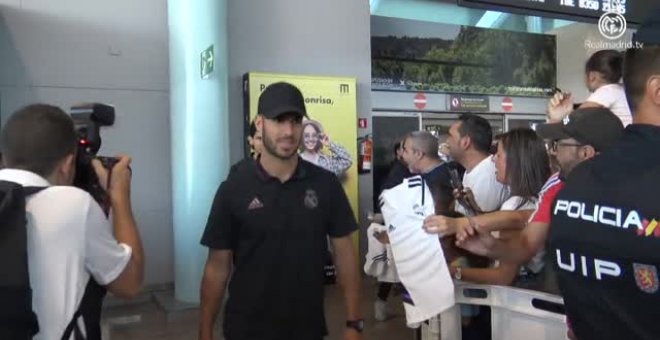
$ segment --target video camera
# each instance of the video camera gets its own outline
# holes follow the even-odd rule
[[[70,112],[75,125],[78,141],[78,147],[76,159],[76,171],[73,185],[88,192],[100,205],[106,214],[109,214],[110,204],[108,195],[100,184],[91,162],[95,158],[101,161],[104,167],[110,170],[119,160],[113,157],[96,156],[101,146],[102,142],[100,131],[100,126],[113,126],[115,119],[115,110],[113,106],[97,103],[84,104],[71,107]]]

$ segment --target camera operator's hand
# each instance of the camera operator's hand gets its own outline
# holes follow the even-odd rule
[[[99,179],[100,184],[108,194],[112,200],[129,198],[130,196],[131,171],[129,167],[131,160],[129,156],[124,155],[116,157],[120,160],[112,167],[111,174],[102,164],[99,160],[95,159],[91,162]]]
[[[116,296],[129,298],[134,297],[139,293],[144,281],[144,253],[142,244],[131,206],[130,193],[131,171],[129,167],[132,158],[126,155],[121,155],[110,161],[104,160],[109,164],[116,160],[110,171],[104,167],[103,162],[97,159],[92,160],[92,164],[101,184],[108,194],[110,200],[113,230],[114,236],[118,242],[126,245],[132,249],[130,260],[120,275],[106,286],[109,292]]]

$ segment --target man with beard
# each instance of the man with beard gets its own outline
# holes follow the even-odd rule
[[[335,175],[301,159],[297,152],[302,136],[302,118],[307,116],[303,96],[297,88],[287,83],[276,83],[267,87],[260,96],[255,124],[262,137],[263,149],[257,160],[245,160],[233,167],[229,176],[220,186],[216,194],[201,243],[210,248],[201,287],[200,339],[213,340],[213,326],[228,282],[228,300],[225,308],[223,330],[225,340],[321,340],[327,333],[324,314],[323,271],[327,248],[326,237],[330,236],[334,248],[335,262],[346,300],[347,320],[343,340],[359,340],[363,325],[359,309],[359,274],[351,236],[358,227],[347,198],[340,183]]]

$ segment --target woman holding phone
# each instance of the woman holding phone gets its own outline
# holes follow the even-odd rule
[[[510,186],[511,196],[502,206],[500,210],[517,211],[527,210],[531,212],[535,208],[540,190],[550,175],[549,161],[543,140],[531,129],[525,128],[521,129],[514,129],[500,136],[497,145],[497,152],[493,157],[496,169],[496,178],[498,182]],[[521,269],[520,264],[502,261],[494,264],[488,268],[463,268],[461,263],[457,262],[450,266],[450,271],[456,279],[485,284],[508,285],[512,284]],[[538,273],[542,267],[541,255],[537,255],[530,263],[524,265],[523,269],[528,269],[534,273]],[[515,237],[519,230],[510,229],[492,232],[498,237],[504,239]],[[425,226],[426,231],[430,233],[440,232],[429,226]],[[445,234],[453,234],[457,230],[451,231],[444,230]],[[475,207],[478,213],[479,208]]]

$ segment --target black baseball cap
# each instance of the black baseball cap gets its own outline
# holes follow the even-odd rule
[[[302,116],[307,117],[307,115],[303,96],[300,90],[292,84],[284,82],[278,82],[270,85],[264,89],[259,98],[258,105],[258,113],[269,119],[274,119],[283,114],[292,113]]]
[[[580,143],[593,146],[598,151],[603,151],[615,144],[619,139],[623,133],[624,128],[620,119],[609,109],[602,107],[594,107],[590,108],[578,108],[565,117],[562,122],[554,123],[542,124],[537,127],[536,131],[542,138],[554,140],[573,138]]]

